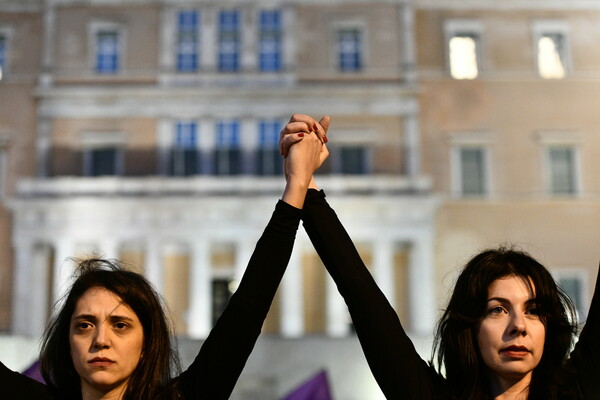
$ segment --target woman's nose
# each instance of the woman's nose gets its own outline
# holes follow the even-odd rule
[[[102,324],[101,325],[97,327],[96,334],[94,338],[94,347],[98,349],[101,349],[110,347],[110,336],[107,328]]]
[[[519,335],[523,336],[527,335],[526,324],[524,316],[520,313],[516,312],[511,315],[509,331],[512,335]]]

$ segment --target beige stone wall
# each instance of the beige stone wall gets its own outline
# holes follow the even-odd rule
[[[295,10],[297,38],[299,38],[297,54],[297,71],[300,80],[349,80],[393,80],[398,78],[400,72],[399,68],[401,51],[399,19],[399,10],[397,6],[392,4],[378,4],[375,8],[371,4],[349,3],[342,7],[335,5],[309,4],[305,5],[299,4]],[[365,51],[364,60],[365,70],[358,73],[340,74],[338,70],[336,26],[354,26],[363,28],[364,36],[363,47]]]
[[[331,122],[328,145],[333,154],[338,146],[350,145],[355,143],[366,144],[372,148],[372,167],[373,173],[381,173],[385,174],[396,173],[402,173],[403,163],[403,120],[401,116],[387,116],[366,114],[336,115],[331,115]],[[327,109],[322,111],[327,114]]]
[[[56,8],[55,34],[57,39],[52,50],[54,55],[57,83],[76,83],[77,81],[89,79],[99,81],[112,80],[116,79],[128,83],[152,81],[157,68],[159,45],[160,7],[156,5],[139,5],[102,6],[92,5],[64,5]],[[90,28],[95,23],[104,23],[115,24],[123,29],[123,48],[122,71],[116,76],[98,76],[94,74],[94,58],[93,37]]]
[[[157,172],[156,122],[155,118],[131,117],[129,118],[57,118],[53,120],[51,136],[51,152],[50,169],[52,175],[81,175],[83,171],[83,163],[81,157],[81,152],[84,148],[82,141],[82,134],[92,132],[101,134],[105,132],[108,134],[121,133],[124,139],[123,148],[125,152],[124,167],[124,175],[152,174]]]
[[[437,220],[436,249],[440,304],[444,304],[459,268],[477,251],[503,243],[514,243],[524,248],[552,270],[569,268],[587,270],[590,296],[597,272],[600,211],[598,203],[600,160],[600,121],[597,110],[600,87],[597,80],[600,69],[600,52],[594,44],[600,36],[599,12],[577,11],[422,10],[417,13],[417,31],[419,68],[422,78],[420,97],[424,171],[432,176],[436,193],[449,194],[451,190],[450,134],[461,132],[476,132],[490,134],[492,194],[485,200],[447,199],[439,211]],[[576,144],[580,151],[581,195],[574,199],[552,199],[544,193],[542,147],[539,137],[541,131],[567,132],[577,138]],[[481,73],[478,79],[471,81],[452,81],[447,70],[443,22],[450,18],[478,20],[483,24]],[[565,79],[551,81],[538,78],[532,31],[532,20],[563,20],[568,26],[572,70]]]
[[[588,275],[587,287],[590,297],[593,292],[600,256],[598,252],[598,244],[600,240],[600,204],[592,201],[557,201],[552,202],[532,201],[510,202],[502,201],[492,202],[471,201],[449,202],[440,209],[437,221],[437,256],[439,291],[442,300],[448,296],[459,268],[463,266],[470,257],[481,250],[503,244],[513,244],[527,251],[551,270],[572,268],[586,270]]]
[[[35,139],[36,121],[35,100],[32,95],[41,63],[41,16],[32,12],[4,12],[0,14],[0,28],[9,30],[10,34],[9,46],[11,53],[0,83],[0,137],[2,144],[0,150],[3,154],[3,163],[0,171],[2,175],[0,192],[2,197],[0,201],[0,304],[7,305],[11,303],[13,274],[12,269],[13,252],[11,235],[12,227],[12,217],[5,200],[13,194],[16,181],[19,177],[30,176],[35,173]],[[10,328],[11,308],[2,306],[0,310],[0,332]]]

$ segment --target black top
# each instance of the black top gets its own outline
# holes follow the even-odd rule
[[[269,222],[257,244],[238,288],[202,346],[198,355],[190,367],[177,378],[182,399],[224,400],[228,399],[260,333],[264,321],[289,260],[300,219],[301,211],[280,200]],[[0,385],[3,389],[2,399],[19,400],[31,399],[40,400],[52,399],[44,385],[8,369],[0,362]]]
[[[445,379],[420,357],[403,329],[395,311],[377,285],[365,266],[350,238],[333,210],[326,201],[324,191],[309,190],[303,209],[303,220],[305,229],[329,273],[335,282],[348,307],[359,339],[369,365],[374,376],[387,399],[434,400],[448,399],[450,394]],[[569,362],[574,370],[573,381],[568,384],[577,387],[577,400],[596,400],[600,399],[600,321],[600,283],[597,279],[595,292],[586,324],[572,353]]]

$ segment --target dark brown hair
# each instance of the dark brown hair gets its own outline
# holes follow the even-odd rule
[[[564,366],[568,356],[576,329],[576,314],[573,304],[567,295],[559,288],[546,268],[525,252],[511,248],[501,248],[482,251],[470,260],[459,275],[449,303],[438,324],[434,342],[434,353],[432,361],[440,371],[445,368],[446,377],[455,399],[466,400],[490,399],[490,392],[486,366],[481,357],[476,338],[476,328],[485,314],[489,286],[496,280],[508,276],[515,276],[520,278],[535,291],[536,303],[540,318],[546,329],[546,337],[542,359],[534,371],[529,390],[529,399],[554,400],[558,398],[559,383],[564,373]]]
[[[70,321],[79,299],[91,288],[103,288],[115,294],[136,313],[143,327],[144,337],[142,355],[138,364],[131,376],[123,396],[123,400],[145,400],[157,398],[171,383],[173,375],[179,372],[179,362],[175,345],[172,340],[172,330],[162,306],[160,297],[149,282],[140,274],[124,269],[118,262],[95,258],[79,262],[75,271],[76,278],[61,307],[50,321],[43,338],[40,360],[42,374],[50,389],[62,398],[77,399],[81,397],[80,378],[73,365],[70,353],[69,336]]]

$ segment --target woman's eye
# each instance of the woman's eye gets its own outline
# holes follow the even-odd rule
[[[122,322],[118,322],[114,324],[115,328],[119,330],[123,330],[123,329],[127,328],[127,324]]]
[[[527,314],[534,315],[539,315],[539,308],[535,307],[534,307],[527,309]]]
[[[489,309],[488,312],[490,314],[500,314],[504,311],[503,307],[499,306],[497,306]]]
[[[89,329],[92,325],[90,323],[86,322],[80,322],[77,326],[78,329],[83,330]]]

